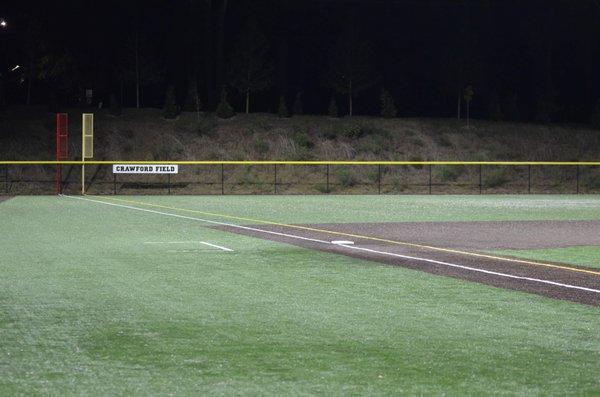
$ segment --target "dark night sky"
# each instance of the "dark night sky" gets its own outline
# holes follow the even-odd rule
[[[471,0],[323,1],[229,0],[225,22],[224,54],[227,61],[242,26],[249,19],[257,21],[268,40],[275,69],[272,88],[256,94],[253,111],[275,111],[281,92],[292,102],[297,90],[302,92],[306,112],[324,113],[332,93],[325,74],[341,33],[349,23],[354,23],[359,37],[369,42],[373,51],[372,62],[380,77],[378,83],[357,97],[357,113],[374,114],[378,113],[380,89],[386,88],[394,95],[401,116],[428,116],[445,117],[455,115],[458,78],[452,66],[458,52],[466,58],[464,80],[475,87],[474,116],[486,118],[491,98],[495,92],[503,105],[513,93],[517,95],[520,119],[533,119],[541,97],[552,91],[555,97],[552,118],[558,121],[585,121],[599,97],[600,81],[596,72],[598,68],[600,7],[592,0],[565,1]],[[190,69],[196,71],[203,95],[208,97],[205,80],[205,1],[198,0],[190,12],[190,0],[104,1],[64,1],[32,2],[22,0],[2,3],[0,14],[9,20],[10,28],[2,33],[0,54],[8,101],[14,103],[24,102],[25,84],[5,71],[12,65],[28,63],[24,49],[31,21],[40,27],[46,53],[69,52],[76,61],[79,85],[94,88],[97,97],[107,102],[109,94],[119,92],[118,66],[138,20],[141,34],[146,40],[145,55],[164,70],[164,77],[144,89],[144,106],[161,106],[167,84],[175,85],[180,102],[185,97]],[[47,100],[50,84],[33,80],[32,103],[43,104]],[[210,57],[215,58],[217,15],[221,0],[213,0]],[[133,85],[127,84],[124,91],[124,106],[134,105]],[[242,97],[231,90],[231,101],[240,111]],[[196,57],[195,67],[190,67],[190,53]],[[58,99],[65,105],[71,97]],[[338,96],[341,110],[345,102]],[[213,76],[216,61],[212,59]]]

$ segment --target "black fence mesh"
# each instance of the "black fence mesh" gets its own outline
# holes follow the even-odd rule
[[[204,164],[180,165],[178,174],[113,174],[111,164],[85,165],[85,189],[88,194],[135,195],[185,194],[190,195],[249,194],[596,194],[600,193],[600,166],[592,165],[426,165],[350,165],[328,164],[311,165],[285,164]],[[0,195],[42,195],[57,194],[56,165],[0,164]],[[82,167],[78,165],[62,165],[60,189],[65,194],[81,194]]]

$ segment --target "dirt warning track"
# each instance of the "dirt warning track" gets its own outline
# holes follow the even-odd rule
[[[341,254],[355,258],[403,267],[513,290],[533,293],[553,298],[600,306],[600,269],[580,267],[556,263],[525,261],[488,257],[481,251],[499,248],[535,248],[577,245],[600,245],[600,221],[584,222],[494,222],[400,223],[335,224],[285,226],[267,225],[257,225],[247,229],[225,226],[217,226],[220,230],[262,238],[326,252]],[[354,245],[338,245],[330,242],[343,239],[352,241]]]

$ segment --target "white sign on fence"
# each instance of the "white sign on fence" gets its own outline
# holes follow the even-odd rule
[[[125,165],[113,164],[113,173],[116,174],[178,174],[178,165],[139,165],[129,164]]]

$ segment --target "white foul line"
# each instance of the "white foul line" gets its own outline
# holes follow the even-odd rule
[[[192,244],[201,243],[198,241],[172,241],[168,242],[144,242],[144,244]]]
[[[228,252],[233,252],[233,250],[228,248],[213,244],[206,242],[200,241],[199,243],[204,245],[219,249]]]
[[[165,244],[200,244],[219,249],[225,251],[229,252],[233,252],[233,250],[225,247],[210,243],[202,241],[170,241],[165,242],[144,242],[144,244],[162,245]]]
[[[255,228],[228,223],[209,220],[147,209],[126,205],[113,203],[81,197],[64,195],[64,197],[97,203],[112,206],[124,208],[166,216],[220,225],[235,228],[297,239],[306,241],[310,241],[344,248],[364,251],[386,256],[396,257],[441,265],[449,267],[460,268],[466,270],[508,278],[529,281],[572,289],[580,290],[600,294],[600,290],[567,284],[560,283],[552,281],[514,275],[492,271],[424,258],[408,256],[389,252],[375,250],[348,245],[337,244],[333,244],[329,241],[310,238],[294,235]]]

